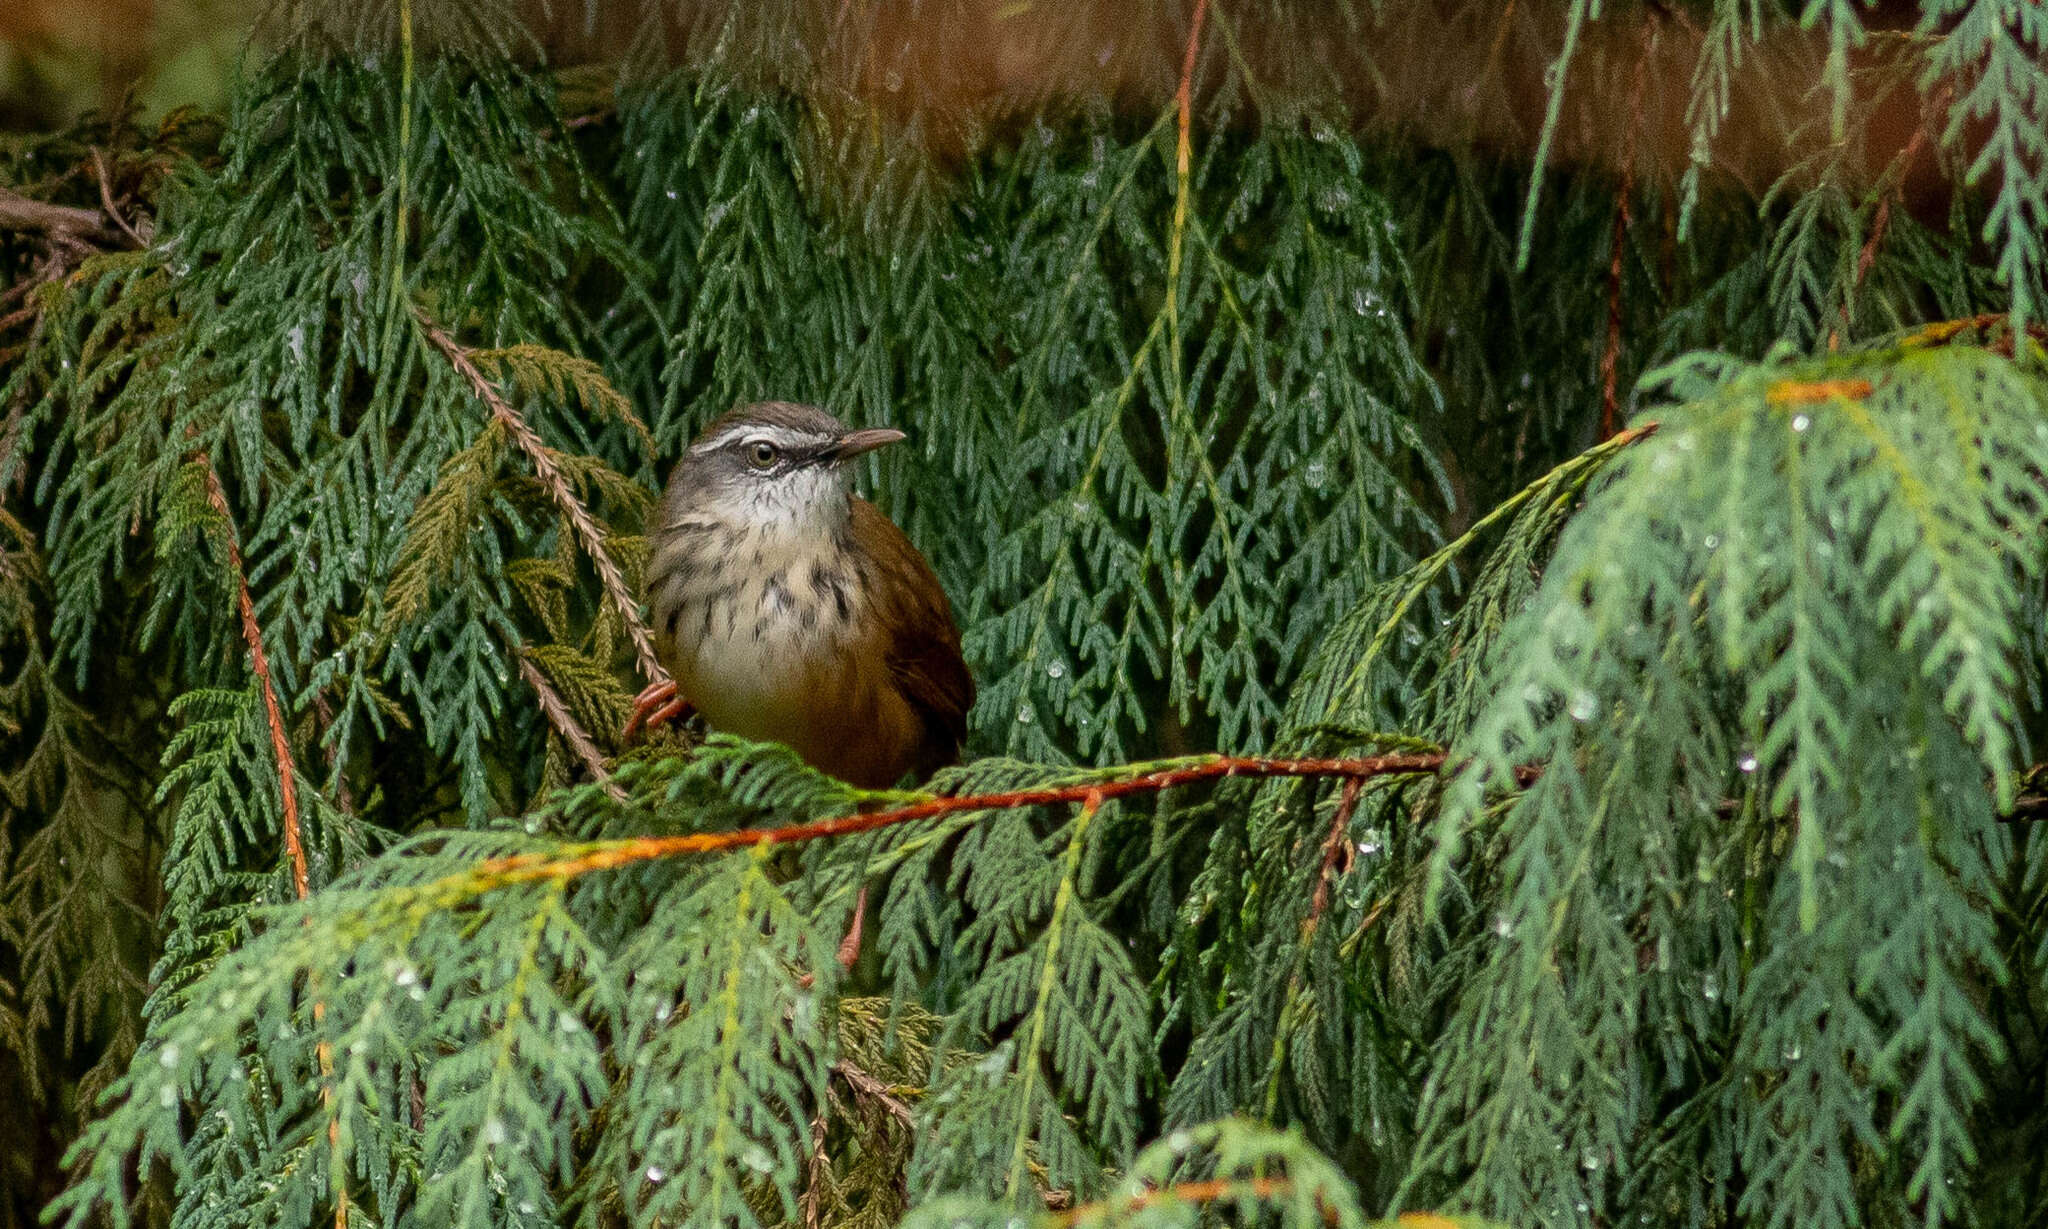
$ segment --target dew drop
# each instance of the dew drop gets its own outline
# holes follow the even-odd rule
[[[1503,939],[1511,937],[1514,932],[1514,926],[1511,920],[1504,915],[1497,915],[1493,925],[1493,929],[1497,936]]]
[[[1021,724],[1031,724],[1035,719],[1035,712],[1032,705],[1025,703],[1018,708],[1016,720]]]
[[[1744,773],[1754,773],[1758,766],[1758,760],[1753,752],[1745,752],[1738,761],[1737,768]]]
[[[751,1144],[742,1156],[743,1162],[750,1168],[759,1173],[766,1174],[771,1173],[775,1167],[772,1155],[763,1147],[758,1144]]]
[[[1325,485],[1327,478],[1327,469],[1323,461],[1318,460],[1310,463],[1304,471],[1304,476],[1311,487],[1320,491]]]
[[[519,1212],[524,1215],[533,1215],[538,1209],[532,1200],[521,1200],[518,1205]]]
[[[503,1121],[495,1117],[487,1118],[483,1125],[482,1134],[486,1143],[492,1145],[503,1145],[509,1137],[509,1133]]]
[[[159,1096],[159,1101],[161,1105],[167,1108],[175,1106],[177,1102],[177,1091],[173,1086],[167,1085],[160,1089]]]
[[[1720,543],[1720,539],[1718,535],[1709,533],[1704,537],[1704,546],[1710,551],[1716,549]]]
[[[658,1184],[665,1180],[667,1172],[657,1165],[649,1165],[645,1171],[645,1180],[651,1184]]]
[[[1384,847],[1384,836],[1378,828],[1367,828],[1360,836],[1357,846],[1357,851],[1361,856],[1370,857],[1379,853]]]
[[[1056,680],[1063,678],[1067,669],[1062,661],[1052,661],[1046,668],[1046,673],[1049,678]]]
[[[180,1055],[180,1049],[174,1044],[166,1044],[162,1049],[159,1056],[160,1065],[167,1070],[173,1068],[177,1065]]]
[[[1598,711],[1598,701],[1591,691],[1580,689],[1573,692],[1568,710],[1573,719],[1582,722],[1590,720]]]
[[[1710,1002],[1716,1001],[1720,996],[1720,988],[1718,977],[1711,972],[1703,976],[1701,983],[1701,992],[1704,999]]]
[[[1808,415],[1801,413],[1794,416],[1791,420],[1791,427],[1796,432],[1805,432],[1811,424],[1811,420]]]

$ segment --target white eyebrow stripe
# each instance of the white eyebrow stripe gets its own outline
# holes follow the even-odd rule
[[[691,455],[700,455],[717,450],[735,440],[758,441],[769,442],[786,451],[804,446],[813,437],[781,427],[758,423],[746,423],[735,425],[693,445],[690,449]]]

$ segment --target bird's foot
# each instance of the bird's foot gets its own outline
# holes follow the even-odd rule
[[[650,685],[636,696],[631,716],[621,732],[620,742],[630,743],[636,735],[672,721],[685,720],[694,710],[694,705],[680,693],[674,682],[665,680]]]

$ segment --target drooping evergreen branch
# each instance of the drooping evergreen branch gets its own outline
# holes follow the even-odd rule
[[[561,468],[544,443],[477,366],[468,349],[459,344],[421,309],[413,311],[427,338],[485,404],[528,459],[588,555],[635,648],[637,666],[645,678],[656,684],[672,681],[655,656],[650,634],[614,557],[605,545],[603,532],[570,487]]]
[[[202,455],[195,455],[194,460],[201,468],[207,501],[220,518],[228,559],[235,586],[241,633],[251,659],[251,667],[259,687],[279,779],[282,835],[291,864],[294,891],[301,900],[310,894],[308,863],[302,837],[294,765],[268,657],[249,588],[243,557],[223,488],[211,463]]]

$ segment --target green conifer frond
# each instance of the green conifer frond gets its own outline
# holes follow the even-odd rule
[[[1534,0],[1497,12],[1205,2],[1116,11],[1023,5],[670,4],[532,19],[503,0],[279,4],[218,125],[92,117],[53,137],[0,140],[0,1085],[0,1229],[41,1208],[65,1224],[456,1226],[1342,1223],[1428,1206],[1539,1226],[2026,1225],[2043,1220],[2048,960],[2042,670],[2048,649],[2037,14],[2002,0],[1876,13],[1842,1],[1665,9]],[[980,688],[965,759],[915,789],[862,790],[698,723],[621,746],[630,695],[661,674],[639,605],[645,512],[680,451],[713,415],[768,397],[909,433],[855,477],[937,568]],[[1440,30],[1494,38],[1468,61]]]

